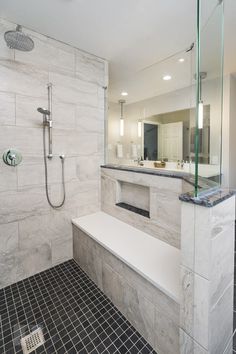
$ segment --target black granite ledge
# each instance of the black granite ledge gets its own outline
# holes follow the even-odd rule
[[[181,179],[188,183],[194,187],[194,175],[191,174],[180,170],[181,171],[173,171],[165,169],[158,169],[141,167],[129,166],[111,164],[107,164],[105,165],[101,165],[101,168],[112,169],[137,173],[144,174],[153,175],[172,178],[176,178]],[[199,185],[198,187],[202,189],[207,189],[217,187],[218,185],[216,182],[209,179],[205,178],[199,176],[198,183],[199,181]]]
[[[119,165],[106,164],[108,165],[102,165],[101,168],[114,169],[124,171],[128,171],[138,173],[153,175],[170,177],[171,178],[175,178],[184,179],[182,178],[187,177],[191,176],[190,174],[180,170],[181,171],[174,171],[162,169],[157,169],[144,167],[140,167]]]
[[[190,192],[180,195],[179,199],[182,201],[187,202],[194,204],[199,205],[206,207],[212,207],[220,203],[236,194],[236,191],[226,189],[222,189],[218,188],[218,189],[213,190],[200,193],[199,197],[194,197],[194,192]]]
[[[118,206],[122,208],[130,211],[143,216],[149,218],[150,218],[150,214],[149,211],[139,208],[136,207],[132,205],[126,203],[120,202],[121,203],[117,203],[116,206]]]

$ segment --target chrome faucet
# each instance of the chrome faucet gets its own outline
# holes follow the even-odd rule
[[[137,162],[138,166],[144,166],[143,160],[142,157],[139,157],[133,161],[136,162]]]

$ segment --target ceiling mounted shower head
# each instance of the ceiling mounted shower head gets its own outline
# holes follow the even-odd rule
[[[4,37],[5,40],[9,48],[27,52],[33,50],[34,46],[34,43],[32,39],[27,35],[22,32],[22,27],[19,25],[17,25],[16,30],[13,30],[5,32]]]

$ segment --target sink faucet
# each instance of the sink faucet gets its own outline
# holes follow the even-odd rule
[[[134,159],[134,162],[137,162],[138,166],[144,166],[143,160],[142,157],[138,157],[135,161]]]

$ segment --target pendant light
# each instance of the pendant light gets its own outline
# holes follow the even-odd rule
[[[124,122],[123,109],[123,105],[127,102],[124,100],[119,100],[120,108],[120,136],[123,137],[124,135]]]
[[[204,111],[204,107],[202,97],[202,80],[203,80],[207,77],[207,73],[205,72],[200,72],[199,79],[199,83],[200,87],[199,88],[199,94],[198,111],[198,127],[199,129],[203,129]]]

